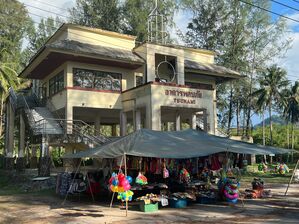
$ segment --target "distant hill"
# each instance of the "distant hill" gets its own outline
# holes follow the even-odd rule
[[[277,115],[273,115],[272,118],[272,120],[273,124],[286,125],[286,123],[283,117]],[[268,118],[265,119],[265,125],[267,125],[265,126],[270,125],[270,119]],[[254,127],[260,127],[264,124],[261,122],[260,123],[255,125]]]

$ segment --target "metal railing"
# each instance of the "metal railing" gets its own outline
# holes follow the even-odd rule
[[[111,140],[105,136],[93,127],[87,123],[81,120],[69,120],[61,118],[54,105],[49,99],[47,102],[47,107],[50,113],[56,113],[56,118],[45,118],[38,120],[36,120],[32,111],[33,109],[29,105],[24,95],[21,95],[24,107],[25,114],[28,120],[32,130],[35,135],[39,135],[40,134],[45,136],[52,135],[66,135],[68,136],[73,135],[73,137],[79,139],[83,142],[94,145],[102,144]],[[34,92],[31,96],[38,108],[39,107],[45,107],[40,101],[38,96]],[[10,91],[13,99],[17,98],[12,88]],[[68,129],[72,130],[72,134],[67,134]],[[15,100],[11,102],[17,102]]]
[[[81,120],[72,120],[62,119],[50,118],[46,118],[36,122],[36,129],[38,129],[38,132],[42,134],[51,134],[51,133],[55,134],[55,130],[57,132],[61,129],[63,134],[67,133],[70,128],[73,132],[67,135],[73,135],[79,138],[83,141],[87,139],[89,143],[98,145],[110,141],[110,139],[106,137],[101,134],[100,136],[95,136],[97,135],[87,133],[87,131],[93,130],[93,127],[89,125],[85,122]],[[89,129],[84,129],[83,130],[82,125],[89,127],[87,128]]]

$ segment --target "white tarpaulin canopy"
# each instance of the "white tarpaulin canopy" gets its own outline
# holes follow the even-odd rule
[[[142,129],[133,133],[111,142],[109,142],[96,148],[86,150],[78,153],[65,155],[64,158],[113,158],[121,156],[125,154],[127,155],[145,157],[168,158],[174,158],[178,159],[183,158],[189,158],[206,156],[221,152],[231,152],[245,154],[254,154],[258,155],[273,154],[281,154],[291,152],[291,150],[266,146],[264,146],[233,140],[227,138],[211,135],[205,132],[190,129],[181,131],[172,131],[168,132],[164,131],[155,131],[146,129]]]

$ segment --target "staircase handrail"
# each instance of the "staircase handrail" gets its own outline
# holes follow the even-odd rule
[[[77,132],[80,133],[86,137],[91,136],[95,139],[97,139],[102,142],[106,142],[111,140],[105,136],[101,134],[99,136],[95,135],[88,135],[84,133],[83,134],[81,130],[79,130],[80,128],[78,125],[74,124],[74,122],[78,122],[82,124],[87,126],[87,127],[92,129],[95,130],[94,128],[85,122],[81,120],[73,119],[74,120],[69,119],[65,119],[49,118],[44,118],[36,122],[38,126],[44,124],[45,121],[56,121],[60,125],[62,120],[65,124],[68,122],[73,123],[72,125],[74,127],[75,127]]]
[[[28,114],[30,118],[30,120],[32,120],[36,125],[37,122],[32,114],[31,110],[24,95],[22,95],[22,98],[25,105],[25,107],[28,112],[25,114]]]
[[[74,120],[67,120],[70,121],[77,122],[82,124],[83,125],[88,127],[88,129],[90,129],[94,134],[92,135],[98,138],[101,138],[101,141],[108,141],[109,139],[100,132],[90,125],[82,120],[76,120],[72,119]],[[52,112],[56,112],[54,113],[57,115],[58,119],[64,120],[62,119],[64,118],[60,118],[62,117],[57,113],[57,110],[55,106],[49,98],[47,101],[47,106],[51,107],[48,109]],[[78,126],[77,126],[78,128],[80,127]],[[84,134],[83,132],[82,134]]]

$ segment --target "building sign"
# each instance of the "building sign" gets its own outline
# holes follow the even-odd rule
[[[196,104],[196,98],[202,98],[202,94],[201,91],[197,90],[198,91],[192,91],[174,90],[165,90],[165,95],[168,96],[174,96],[174,103],[179,104]],[[181,98],[176,98],[179,97]]]

